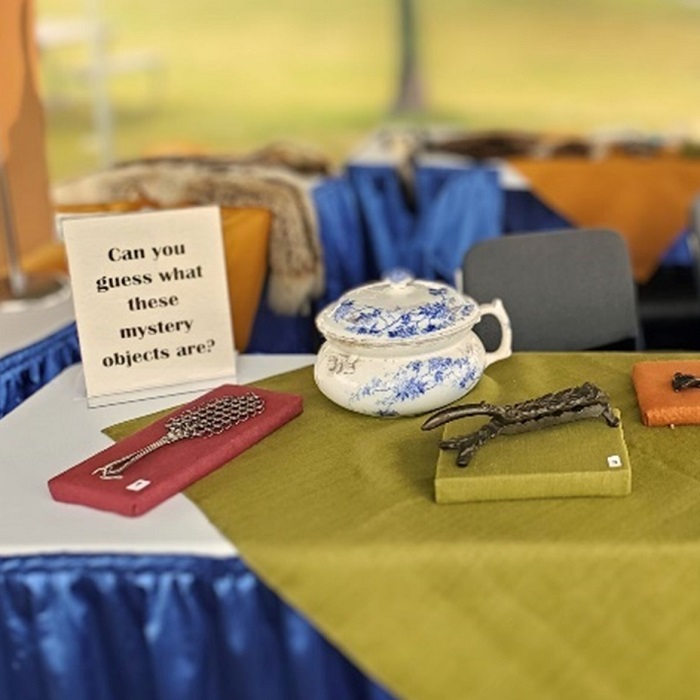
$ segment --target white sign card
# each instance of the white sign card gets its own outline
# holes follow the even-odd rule
[[[235,376],[235,355],[222,236],[220,213],[217,207],[194,208],[103,216],[67,218],[61,223],[68,259],[89,407],[213,387]]]

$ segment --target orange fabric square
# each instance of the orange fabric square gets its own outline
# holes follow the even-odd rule
[[[640,361],[633,366],[632,377],[642,417],[643,423],[648,426],[660,426],[690,424],[700,424],[700,388],[691,388],[680,391],[673,391],[672,380],[675,373],[691,374],[700,377],[700,361],[684,360]]]
[[[613,228],[627,241],[635,279],[641,283],[647,282],[657,269],[665,252],[687,225],[693,199],[700,190],[700,161],[671,155],[652,158],[613,157],[596,160],[577,158],[538,159],[518,159],[511,162],[529,181],[534,192],[578,227],[600,227]]]

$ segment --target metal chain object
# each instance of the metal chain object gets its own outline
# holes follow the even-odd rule
[[[93,470],[92,474],[97,475],[102,479],[121,479],[124,471],[133,464],[161,447],[178,441],[201,437],[208,438],[222,433],[262,413],[265,409],[265,400],[252,391],[239,396],[229,396],[211,400],[194,408],[187,409],[169,419],[165,424],[166,432],[164,436],[140,449]]]

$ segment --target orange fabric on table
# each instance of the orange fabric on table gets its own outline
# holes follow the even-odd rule
[[[266,276],[271,218],[271,213],[263,209],[253,209],[222,207],[221,211],[228,286],[232,317],[234,322],[234,338],[236,347],[239,352],[244,352],[248,345],[254,321],[262,295]]]
[[[22,256],[50,242],[52,234],[51,209],[49,195],[49,177],[46,159],[45,136],[45,121],[40,92],[40,75],[39,56],[35,33],[35,0],[1,0],[0,6],[0,167],[4,167],[11,201],[15,243],[18,254]],[[8,256],[4,243],[3,218],[0,214],[0,275],[7,273]]]
[[[656,270],[665,252],[684,228],[688,225],[692,201],[700,192],[700,161],[669,154],[651,158],[631,157],[611,157],[598,160],[588,160],[580,158],[534,159],[515,159],[509,162],[530,182],[532,192],[578,227],[605,227],[614,229],[624,237],[628,245],[635,279],[641,283],[647,282]]]
[[[266,276],[271,218],[271,213],[267,209],[251,208],[221,207],[221,216],[228,289],[233,322],[235,347],[240,352],[244,352],[248,345],[254,321],[262,295]],[[23,260],[23,267],[29,272],[68,272],[67,260],[63,244],[54,243],[40,248]],[[59,208],[62,213],[126,212],[139,210],[142,205],[122,202],[105,205],[66,207]]]
[[[690,424],[700,424],[700,388],[691,388],[676,392],[672,387],[672,378],[676,372],[700,376],[700,360],[660,360],[638,362],[633,366],[632,377],[639,405],[643,423],[648,426],[660,426]]]

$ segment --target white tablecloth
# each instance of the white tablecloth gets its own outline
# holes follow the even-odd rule
[[[0,421],[0,556],[65,552],[167,553],[230,556],[236,553],[235,547],[221,536],[200,511],[181,493],[139,518],[129,518],[84,507],[56,502],[51,498],[47,485],[50,478],[110,445],[112,441],[101,432],[107,426],[191,400],[203,392],[166,397],[91,409],[87,408],[81,364],[69,368]],[[237,362],[237,382],[248,383],[276,374],[312,364],[314,355],[240,355]]]

